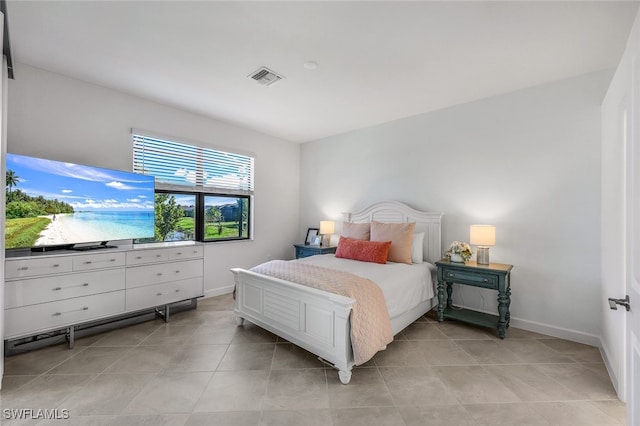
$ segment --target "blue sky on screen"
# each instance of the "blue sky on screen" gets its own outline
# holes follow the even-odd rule
[[[18,183],[12,190],[18,189],[31,196],[41,196],[47,199],[56,199],[67,203],[73,206],[75,211],[137,211],[143,209],[154,209],[154,181],[153,177],[133,173],[42,159],[12,154],[7,154],[7,170],[13,171],[18,178]]]

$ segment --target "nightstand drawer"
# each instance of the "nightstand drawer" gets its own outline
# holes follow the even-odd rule
[[[499,279],[498,275],[488,274],[470,273],[463,271],[448,269],[443,270],[443,278],[448,282],[462,283],[474,286],[492,289],[498,289]]]
[[[302,258],[312,256],[320,253],[318,249],[300,248],[297,251],[297,256],[298,258]]]
[[[317,246],[297,244],[294,245],[295,249],[295,255],[296,259],[317,255],[332,254],[336,252],[337,246]]]

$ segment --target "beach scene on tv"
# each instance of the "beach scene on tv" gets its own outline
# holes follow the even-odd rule
[[[6,212],[5,245],[7,249],[98,242],[128,239],[154,237],[154,178],[150,176],[11,154],[7,154],[6,173]]]

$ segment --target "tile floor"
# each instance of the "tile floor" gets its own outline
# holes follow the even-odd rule
[[[396,336],[396,341],[367,364],[355,369],[350,385],[341,385],[335,370],[326,367],[312,355],[250,324],[236,327],[230,295],[201,300],[197,310],[174,314],[169,324],[156,320],[80,339],[72,351],[58,345],[6,358],[3,388],[0,394],[3,425],[135,426],[316,425],[625,425],[625,406],[616,397],[597,348],[511,328],[505,340],[498,340],[491,331],[451,321],[438,324],[430,313]],[[69,420],[6,419],[7,409],[57,409],[59,417],[68,413]]]

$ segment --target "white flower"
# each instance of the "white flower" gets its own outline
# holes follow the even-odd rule
[[[470,259],[473,253],[470,245],[466,242],[454,241],[450,246],[448,251],[446,252],[448,256],[454,253],[460,254],[465,262]]]

